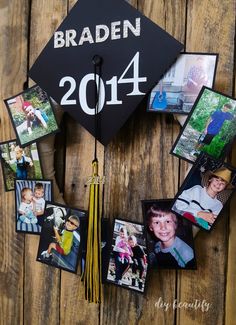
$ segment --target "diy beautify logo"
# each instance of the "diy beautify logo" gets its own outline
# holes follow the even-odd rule
[[[173,300],[173,302],[164,301],[162,297],[159,297],[158,301],[155,303],[155,307],[159,309],[163,309],[165,311],[169,311],[167,310],[172,309],[174,310],[178,308],[179,309],[186,309],[199,310],[204,313],[209,311],[210,307],[211,307],[211,303],[207,302],[204,298],[203,300],[196,299],[192,301],[178,301],[177,299]]]

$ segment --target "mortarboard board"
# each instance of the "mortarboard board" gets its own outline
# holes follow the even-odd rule
[[[133,7],[123,0],[79,0],[72,9],[54,34],[29,71],[29,76],[73,117],[91,133],[95,136],[95,103],[94,98],[95,74],[93,60],[95,55],[101,56],[103,62],[100,73],[96,77],[97,87],[99,83],[99,101],[98,110],[99,132],[96,138],[105,146],[126,121],[147,93],[168,69],[184,46]]]

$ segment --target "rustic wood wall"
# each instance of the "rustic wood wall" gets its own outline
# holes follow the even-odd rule
[[[210,235],[200,231],[195,240],[198,263],[198,271],[153,271],[150,275],[145,296],[110,285],[104,285],[104,297],[101,305],[88,304],[84,299],[83,286],[78,276],[46,266],[35,261],[38,242],[38,236],[16,234],[14,230],[14,193],[4,193],[3,180],[0,176],[0,324],[105,324],[235,324],[234,312],[236,285],[236,238],[234,232],[236,228],[236,201],[232,200],[230,208]],[[104,193],[104,216],[110,218],[119,217],[142,221],[140,199],[173,197],[182,181],[188,165],[168,153],[180,129],[178,122],[171,118],[145,113],[145,106],[140,106],[114,139],[106,148],[99,146],[100,174],[106,175],[106,183]],[[210,52],[220,53],[216,79],[215,89],[234,96],[236,92],[235,79],[235,26],[236,0],[131,0],[132,4],[176,38],[184,43],[187,51]],[[7,98],[23,90],[23,86],[27,79],[27,71],[57,27],[73,5],[76,0],[0,0],[0,142],[15,137],[2,99]],[[86,178],[91,172],[90,168],[93,152],[93,137],[69,117],[64,120],[67,143],[65,148],[59,149],[66,153],[64,197],[67,203],[75,207],[86,208],[88,203],[88,194],[84,186]],[[179,308],[166,311],[154,306],[160,296],[165,302],[204,300],[211,304],[209,311],[205,313],[199,310]],[[231,162],[236,166],[236,147],[231,154]]]

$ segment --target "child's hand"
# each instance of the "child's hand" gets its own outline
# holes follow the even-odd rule
[[[217,215],[214,214],[210,212],[201,211],[197,213],[197,216],[207,221],[208,223],[213,224],[217,216]]]

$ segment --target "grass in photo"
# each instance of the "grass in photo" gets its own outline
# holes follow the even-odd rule
[[[206,153],[216,159],[223,159],[226,155],[236,135],[236,100],[230,97],[207,88],[204,86],[194,106],[191,114],[188,118],[184,125],[181,133],[172,148],[171,153],[190,162],[194,162],[200,154],[202,152]]]
[[[1,161],[2,168],[5,187],[5,190],[8,191],[14,190],[14,183],[15,179],[42,179],[43,176],[40,159],[38,150],[37,143],[33,143],[23,148],[19,146],[15,140],[11,140],[4,142],[0,143]]]
[[[25,146],[48,135],[52,134],[59,131],[51,103],[48,98],[47,95],[39,86],[36,85],[15,96],[5,100],[6,105],[14,128],[16,133],[17,139],[21,146]]]

